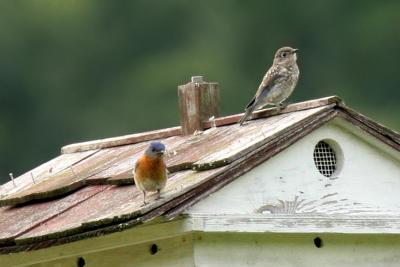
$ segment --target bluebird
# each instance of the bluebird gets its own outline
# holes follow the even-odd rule
[[[142,156],[137,160],[133,174],[134,179],[136,186],[139,190],[143,192],[143,205],[146,205],[146,192],[151,191],[157,191],[157,199],[161,198],[160,197],[160,191],[165,187],[167,179],[167,170],[166,165],[164,161],[165,147],[163,143],[157,142],[152,142],[146,150],[143,156]]]
[[[252,114],[253,111],[261,108],[269,104],[276,106],[278,113],[286,106],[283,102],[291,95],[297,83],[299,76],[299,69],[296,62],[297,58],[296,52],[299,50],[289,47],[283,47],[278,49],[274,57],[273,64],[263,78],[254,97],[245,109],[245,113],[239,122],[241,126]]]

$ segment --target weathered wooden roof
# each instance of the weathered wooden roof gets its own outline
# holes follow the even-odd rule
[[[242,114],[235,115],[204,122],[204,131],[188,136],[183,136],[179,127],[69,145],[62,148],[61,155],[5,184],[0,187],[0,253],[4,253],[30,250],[73,241],[110,232],[120,231],[163,215],[167,218],[173,218],[186,208],[278,153],[323,124],[336,117],[343,118],[389,145],[400,151],[400,135],[346,107],[338,97],[329,97],[290,105],[279,114],[273,109],[267,109],[256,112],[255,119],[240,127],[237,123]],[[167,185],[160,200],[149,197],[150,204],[142,207],[142,195],[133,184],[132,171],[136,160],[152,140],[158,140],[164,143],[169,151],[166,160],[170,173]]]

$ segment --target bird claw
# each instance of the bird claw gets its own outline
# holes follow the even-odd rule
[[[288,105],[290,103],[286,102],[283,102],[279,104],[279,105],[281,109],[285,109]]]
[[[288,103],[280,102],[282,103],[277,104],[276,107],[277,113],[279,113],[288,106]]]

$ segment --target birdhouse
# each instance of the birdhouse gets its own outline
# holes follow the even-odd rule
[[[349,108],[337,97],[328,97],[289,105],[279,113],[273,108],[256,111],[252,119],[242,126],[237,123],[243,114],[218,117],[217,101],[202,101],[208,95],[218,95],[217,84],[196,79],[178,90],[187,98],[180,100],[182,126],[74,144],[63,147],[59,156],[25,173],[0,187],[0,261],[2,267],[17,266],[232,266],[399,266],[400,230],[400,135]],[[142,196],[133,183],[132,170],[137,159],[152,140],[161,141],[169,150],[165,159],[169,170],[169,178],[159,200],[154,194],[148,194],[148,204],[142,206]],[[213,103],[209,109],[205,103]]]

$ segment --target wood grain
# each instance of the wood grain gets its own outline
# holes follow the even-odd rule
[[[331,96],[323,98],[312,100],[291,104],[279,112],[279,114],[282,114],[305,110],[325,106],[334,104],[335,105],[344,105],[342,99],[337,96]],[[203,121],[203,128],[206,129],[213,127],[217,127],[219,126],[233,124],[238,122],[244,114],[243,113],[233,115],[219,118],[211,120],[207,120]],[[273,116],[278,115],[277,108],[266,108],[253,112],[253,120]]]
[[[213,116],[218,118],[219,114],[219,92],[218,83],[200,82],[201,83],[191,82],[184,85],[178,86],[178,92],[180,112],[180,118],[182,129],[182,134],[187,135],[194,133],[194,132],[203,130],[202,121],[206,120]]]
[[[122,136],[91,141],[73,144],[65,146],[61,148],[61,154],[72,153],[96,149],[100,149],[119,146],[138,143],[153,140],[165,138],[182,134],[181,133],[181,126],[175,127],[158,130],[140,133]]]

